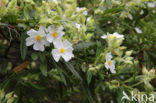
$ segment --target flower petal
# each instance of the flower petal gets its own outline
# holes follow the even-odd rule
[[[33,47],[34,50],[40,51],[44,51],[44,46],[40,43],[36,42]]]
[[[47,38],[43,38],[41,42],[42,44],[46,46],[50,46],[50,43],[45,39]]]
[[[66,53],[72,53],[73,49],[72,47],[68,47],[67,49],[66,47]]]
[[[115,69],[115,62],[116,61],[112,60],[111,61],[110,69]]]
[[[109,69],[109,64],[108,66],[107,60],[105,64],[106,69]]]
[[[116,73],[115,69],[110,69],[111,73]]]
[[[64,29],[63,26],[59,26],[57,29],[57,30],[62,31]]]
[[[116,36],[116,38],[125,38],[123,37],[125,36],[120,34],[116,32],[112,34]]]
[[[68,53],[66,53],[62,55],[63,58],[67,63],[70,59],[71,61],[72,56],[73,57],[75,56],[71,53],[66,54]]]
[[[45,32],[46,30],[46,28],[42,26],[40,26],[39,29],[38,34],[40,34],[42,36],[46,36]]]
[[[49,27],[48,25],[48,29],[49,33],[52,33],[53,32],[55,28],[54,25],[50,25]]]
[[[66,39],[63,43],[63,47],[66,48],[72,47],[72,44]]]
[[[108,61],[112,59],[112,57],[111,52],[110,52],[106,54],[106,61]]]
[[[51,43],[52,43],[54,39],[51,34],[48,34],[46,37],[47,41]]]
[[[107,37],[107,35],[105,35],[101,36],[102,39],[106,39]]]
[[[28,37],[26,40],[26,46],[30,46],[35,43],[35,42],[34,38]]]
[[[37,31],[33,29],[32,29],[28,31],[27,30],[27,34],[30,36],[35,36],[37,33]]]
[[[60,35],[61,37],[66,33],[62,31],[61,31],[57,31],[59,37]]]
[[[53,41],[53,43],[55,48],[59,49],[63,47],[63,44],[61,40],[63,38],[59,38]]]
[[[52,51],[52,55],[55,61],[58,62],[61,56],[60,51],[59,53],[59,49],[53,49]]]

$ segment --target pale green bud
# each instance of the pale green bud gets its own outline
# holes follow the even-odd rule
[[[130,51],[126,51],[126,56],[130,56],[131,55],[133,51],[131,49]]]
[[[145,83],[145,86],[144,86],[147,91],[153,91],[153,88],[151,84],[147,81],[143,82]]]
[[[11,92],[9,93],[4,97],[7,99],[9,99],[11,96],[12,98],[13,92]]]
[[[143,66],[142,71],[142,73],[146,75],[148,72],[148,71],[145,66]]]

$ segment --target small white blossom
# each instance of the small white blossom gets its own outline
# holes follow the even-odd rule
[[[53,0],[54,3],[58,3],[58,1],[57,0]]]
[[[78,7],[77,6],[76,11],[79,12],[85,8],[82,8]]]
[[[140,34],[141,32],[142,34],[142,30],[137,27],[135,27],[136,32]]]
[[[151,2],[146,5],[151,8],[152,8],[156,7],[156,5],[153,1],[153,3]]]
[[[26,46],[30,46],[33,45],[33,49],[39,51],[44,51],[45,47],[44,49],[44,46],[49,46],[49,44],[46,39],[45,28],[42,26],[40,26],[39,31],[37,31],[33,29],[29,30],[28,32],[27,30],[27,34],[30,36],[26,39]]]
[[[88,15],[88,11],[84,11],[83,13],[86,17]]]
[[[113,37],[120,38],[124,38],[124,35],[120,34],[119,35],[116,31],[115,33],[109,35],[110,37],[111,38],[115,38]],[[105,35],[101,36],[102,39],[106,39],[107,37],[107,35]]]
[[[153,13],[156,13],[156,10],[152,10]]]
[[[54,25],[52,25],[48,27],[48,33],[46,37],[48,42],[52,43],[53,42],[57,39],[59,38],[63,38],[62,37],[64,34],[63,28],[64,27],[60,26],[56,28],[55,29]]]
[[[72,58],[74,57],[73,52],[72,54],[73,50],[72,45],[68,40],[66,40],[62,42],[61,39],[57,39],[57,40],[53,42],[55,49],[52,50],[52,55],[55,61],[58,62],[61,56],[62,58],[63,56],[63,59],[67,62]]]
[[[51,0],[55,3],[58,3],[58,0]],[[50,2],[50,0],[47,1]]]
[[[142,11],[141,9],[140,15],[143,15],[144,13],[143,9]]]
[[[106,22],[109,24],[111,24],[111,21]]]
[[[82,13],[86,16],[88,13],[88,11],[86,10],[85,9],[87,8],[83,8],[77,7],[76,10],[78,12],[82,11],[80,10],[85,10],[84,12]]]
[[[91,20],[91,17],[88,17],[87,20],[87,22]]]
[[[132,20],[133,20],[133,18],[132,14],[129,14],[129,19]]]
[[[78,30],[79,30],[81,26],[82,25],[77,23],[75,24]]]
[[[110,59],[112,59],[112,56],[110,52],[106,54],[106,60],[105,67],[108,69],[110,69],[111,73],[116,73],[115,68],[115,61]]]

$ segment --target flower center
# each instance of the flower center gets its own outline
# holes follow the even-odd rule
[[[114,38],[116,36],[114,35],[110,35],[110,38]]]
[[[108,65],[110,66],[111,65],[111,61],[108,61]]]
[[[60,54],[61,52],[62,54],[65,53],[65,49],[63,48],[61,48],[60,50]]]
[[[37,35],[36,38],[37,41],[41,41],[42,37],[41,39],[41,36]]]
[[[58,34],[56,33],[58,32],[53,32],[52,35],[55,39],[56,38]]]

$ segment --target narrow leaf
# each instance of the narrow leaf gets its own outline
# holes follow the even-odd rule
[[[26,41],[25,40],[27,36],[26,33],[23,33],[21,36],[20,50],[21,52],[21,58],[24,60],[26,56],[27,50]]]
[[[45,76],[47,76],[47,64],[45,63],[41,63],[40,66],[41,73]]]
[[[78,79],[82,81],[82,79],[78,73],[79,72],[75,71],[74,67],[70,64],[72,63],[66,62],[65,63],[65,64],[68,68]]]
[[[57,69],[60,75],[62,80],[63,80],[64,84],[67,85],[66,79],[65,78],[60,68],[57,66]]]
[[[88,84],[90,84],[92,77],[92,73],[88,71],[87,74],[87,80]]]

